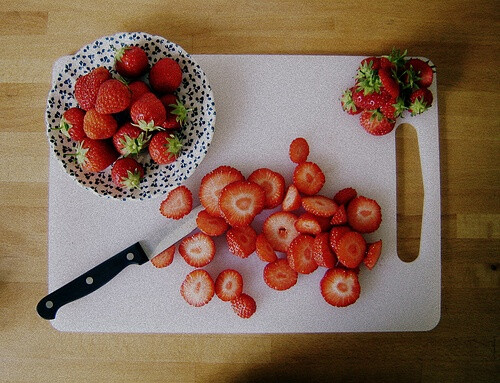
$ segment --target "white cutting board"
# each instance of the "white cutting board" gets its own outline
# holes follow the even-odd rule
[[[294,166],[288,157],[288,144],[298,136],[306,137],[310,145],[310,160],[319,164],[326,176],[326,184],[320,193],[331,197],[339,189],[350,186],[363,195],[376,199],[382,207],[383,221],[378,231],[367,236],[368,240],[383,239],[383,254],[372,272],[363,267],[360,274],[361,296],[355,304],[345,308],[336,308],[327,304],[320,295],[319,282],[326,269],[320,268],[311,275],[300,275],[296,286],[284,292],[272,290],[263,283],[262,272],[265,265],[254,254],[246,259],[240,259],[228,252],[224,238],[218,238],[216,259],[205,268],[215,278],[221,270],[230,267],[240,271],[244,279],[244,291],[254,297],[257,303],[257,312],[248,320],[237,317],[229,305],[214,297],[210,303],[200,308],[191,307],[180,297],[179,288],[186,274],[193,270],[177,254],[172,266],[157,270],[150,264],[129,267],[101,289],[60,309],[52,324],[57,330],[80,332],[251,333],[414,331],[430,330],[439,323],[441,290],[440,189],[437,93],[435,80],[431,88],[434,95],[434,106],[421,116],[405,118],[417,129],[425,195],[419,258],[410,263],[403,263],[397,255],[395,132],[382,137],[373,137],[363,131],[357,118],[343,113],[339,100],[342,91],[353,84],[353,76],[362,57],[347,56],[222,55],[195,55],[195,59],[206,72],[215,96],[217,114],[216,129],[209,152],[195,173],[186,183],[196,197],[201,177],[219,165],[231,165],[241,170],[246,177],[258,167],[268,167],[283,174],[289,185]],[[48,247],[49,293],[157,229],[168,231],[171,222],[160,215],[158,210],[162,197],[147,201],[122,202],[97,196],[81,187],[68,176],[51,155],[49,186],[49,234]],[[260,217],[253,226],[259,229],[264,217]]]

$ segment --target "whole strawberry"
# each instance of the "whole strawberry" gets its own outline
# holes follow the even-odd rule
[[[352,90],[352,99],[355,106],[360,109],[365,110],[374,110],[378,108],[389,101],[392,97],[386,92],[374,92],[367,92],[357,86],[356,88]]]
[[[136,155],[143,151],[147,146],[149,142],[149,138],[145,132],[139,128],[135,126],[130,123],[126,123],[120,127],[113,136],[112,139],[113,144],[119,153],[124,156]]]
[[[147,72],[149,67],[149,63],[148,58],[146,53],[141,47],[135,46],[126,46],[117,50],[115,56],[115,68],[117,72],[121,75],[125,77],[131,78],[135,78],[140,76]]]
[[[429,64],[429,63],[417,58],[412,58],[407,60],[405,66],[407,70],[407,81],[409,87],[414,87],[415,83],[419,88],[425,88],[429,87],[432,83],[433,79],[433,68]]]
[[[143,81],[138,80],[132,82],[128,84],[128,87],[131,93],[131,97],[130,106],[137,101],[140,97],[146,93],[150,93],[152,91],[151,90],[147,84]]]
[[[111,114],[118,113],[127,109],[129,106],[131,99],[131,93],[128,87],[120,81],[116,79],[110,79],[101,84],[96,98],[95,109],[99,114]]]
[[[135,159],[128,157],[123,158],[119,158],[114,164],[111,170],[112,179],[116,186],[131,189],[139,187],[140,182],[144,175],[144,169],[142,165],[138,163]]]
[[[161,164],[168,164],[174,162],[179,156],[181,152],[182,148],[182,143],[176,135],[162,131],[155,134],[152,138],[149,145],[149,153],[154,162]]]
[[[429,89],[425,88],[414,90],[409,97],[410,105],[408,109],[411,113],[412,116],[423,113],[431,106],[433,101],[433,97],[432,93]]]
[[[161,59],[153,65],[149,73],[149,82],[154,91],[161,93],[172,93],[179,87],[182,81],[182,69],[176,60],[166,57]]]
[[[164,106],[160,100],[152,93],[145,93],[130,107],[130,116],[133,122],[146,132],[157,130],[165,122],[166,116],[166,111]]]
[[[85,110],[76,107],[72,107],[65,111],[61,119],[59,128],[64,135],[76,141],[80,141],[86,137],[83,127],[84,123]]]
[[[360,123],[363,128],[369,133],[373,135],[378,136],[384,135],[389,133],[393,130],[395,126],[395,122],[386,118],[382,113],[377,110],[373,111],[363,111],[360,116]]]
[[[75,154],[73,154],[76,158],[77,162],[82,168],[83,170],[91,172],[100,172],[104,170],[114,162],[118,156],[118,154],[107,140],[95,140],[87,138],[79,142]]]
[[[92,139],[104,139],[111,138],[116,131],[118,127],[117,121],[112,115],[106,114],[102,114],[98,113],[95,109],[91,109],[85,114],[84,123],[83,127],[86,135]]]
[[[343,110],[349,114],[353,115],[358,114],[363,110],[359,107],[357,107],[353,99],[353,94],[355,91],[355,87],[353,87],[346,90],[345,90],[341,98],[341,105]]]
[[[187,109],[177,97],[173,94],[166,94],[159,98],[166,110],[166,119],[162,126],[163,128],[168,129],[176,129],[181,127],[185,122],[187,118],[187,114],[191,111],[191,109]]]
[[[81,108],[87,111],[95,107],[98,91],[102,83],[111,78],[111,75],[108,69],[103,67],[99,67],[94,69],[88,74],[78,77],[75,84],[74,96]]]

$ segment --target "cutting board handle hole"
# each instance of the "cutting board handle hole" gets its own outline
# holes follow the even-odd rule
[[[407,123],[403,123],[396,128],[396,162],[397,176],[396,180],[397,184],[397,253],[399,258],[404,262],[412,262],[419,256],[420,246],[424,191],[417,132],[413,126]]]

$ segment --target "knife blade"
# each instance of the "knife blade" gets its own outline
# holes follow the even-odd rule
[[[196,217],[203,208],[201,205],[191,210],[189,214],[180,220],[175,222],[175,226],[168,233],[160,235],[157,233],[149,238],[137,242],[107,259],[93,268],[76,278],[50,293],[39,301],[36,308],[39,315],[43,318],[49,320],[55,319],[57,311],[64,305],[81,298],[95,291],[103,286],[110,281],[129,265],[141,265],[146,263],[155,256],[175,243],[193,231],[196,227]]]

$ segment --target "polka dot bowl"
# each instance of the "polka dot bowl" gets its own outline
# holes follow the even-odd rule
[[[203,70],[182,47],[161,37],[139,32],[133,33],[121,33],[101,38],[82,48],[74,55],[57,71],[53,75],[53,83],[48,95],[45,117],[47,128],[47,133],[51,151],[59,161],[66,172],[82,186],[101,196],[122,200],[143,200],[162,195],[179,185],[192,175],[207,153],[213,136],[216,113],[213,93]],[[146,51],[151,66],[163,57],[171,57],[180,64],[183,72],[183,80],[176,92],[177,97],[190,111],[180,132],[183,148],[180,156],[175,162],[168,165],[160,165],[153,162],[147,153],[139,155],[138,159],[145,169],[145,175],[138,188],[132,189],[121,188],[113,184],[111,177],[111,166],[99,173],[86,172],[78,165],[74,156],[67,155],[76,151],[77,143],[63,135],[58,129],[61,117],[68,108],[78,106],[73,94],[75,81],[80,76],[90,72],[94,68],[102,66],[110,70],[112,77],[118,77],[113,67],[115,50],[126,45],[139,45]]]

